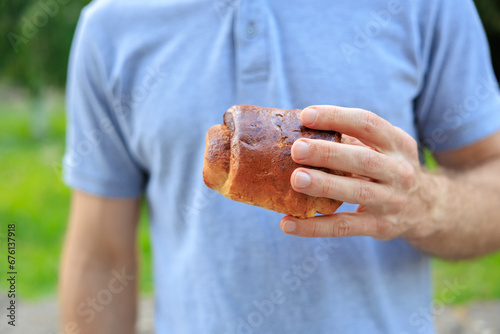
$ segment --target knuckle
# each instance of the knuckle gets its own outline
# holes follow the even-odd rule
[[[417,143],[412,137],[402,130],[400,130],[404,132],[403,147],[404,151],[408,153],[417,153],[418,151],[418,147]]]
[[[332,236],[333,237],[343,237],[348,235],[350,231],[350,226],[346,220],[342,218],[335,221],[330,224],[329,225],[329,231],[328,235]]]
[[[406,188],[412,188],[416,181],[416,175],[415,170],[411,164],[407,162],[402,162],[398,164],[398,169],[397,173],[400,181],[402,185]]]
[[[356,191],[355,198],[359,203],[367,203],[372,202],[375,197],[375,193],[371,186],[367,184],[360,182],[358,187],[356,187]]]
[[[317,237],[318,231],[318,223],[316,222],[314,222],[311,227],[311,231],[310,236],[313,237]]]
[[[380,169],[382,167],[382,163],[381,160],[372,152],[367,150],[362,153],[361,159],[361,163],[362,169],[365,174],[371,174],[376,171]]]
[[[396,141],[396,146],[397,146],[404,152],[412,156],[418,156],[418,145],[414,138],[412,137],[406,132],[402,129],[398,127],[395,127],[397,131],[399,134],[399,139],[400,140]]]
[[[397,212],[399,212],[401,211],[407,206],[408,202],[408,198],[405,196],[395,196],[392,200],[392,204]]]
[[[330,110],[323,115],[324,119],[324,122],[327,124],[336,124],[338,121],[338,117],[339,113],[341,110],[342,109],[336,106],[332,106],[328,109]]]
[[[380,121],[379,117],[375,114],[371,112],[367,111],[363,112],[362,121],[363,129],[368,133],[374,133],[378,129],[380,125]]]
[[[322,149],[322,154],[319,155],[319,161],[322,167],[323,166],[328,166],[335,157],[337,155],[337,151],[334,145],[329,143],[324,143]]]
[[[342,112],[342,108],[338,106],[330,106],[330,110],[328,114],[328,115],[332,117],[336,117]]]
[[[327,179],[329,178],[325,179],[321,186],[321,195],[324,197],[333,198],[334,193],[335,195],[336,188],[335,183],[329,179]]]
[[[342,237],[349,235],[350,230],[350,226],[346,221],[342,219],[337,222],[337,224],[333,225],[334,227],[334,231],[333,235],[335,236]]]

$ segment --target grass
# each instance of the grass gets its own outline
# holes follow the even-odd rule
[[[0,179],[2,183],[0,195],[0,249],[6,254],[6,240],[7,224],[16,223],[16,263],[18,275],[17,289],[21,298],[34,299],[55,294],[57,284],[57,275],[69,208],[70,191],[61,181],[61,160],[64,150],[64,136],[65,122],[64,109],[61,97],[57,97],[48,103],[47,124],[46,135],[41,139],[35,139],[32,134],[32,115],[29,111],[29,105],[21,102],[3,103],[0,107]],[[151,259],[146,210],[143,209],[138,239],[141,261],[141,275],[140,290],[147,294],[152,293]],[[1,279],[0,288],[6,289],[6,281]],[[5,269],[7,264],[5,259],[0,267]]]
[[[449,294],[445,293],[450,284],[460,286],[453,295],[453,304],[463,303],[475,300],[483,300],[500,299],[500,253],[494,254],[480,259],[455,263],[451,263],[440,260],[433,260],[433,265],[434,295],[437,300],[447,303],[447,298],[451,298]]]
[[[0,222],[2,222],[0,233],[0,250],[5,251],[7,224],[16,223],[18,288],[21,298],[32,300],[52,295],[56,292],[57,274],[68,212],[70,190],[61,182],[60,164],[64,149],[64,133],[65,125],[64,108],[61,96],[52,95],[44,101],[48,106],[46,130],[43,139],[34,139],[32,125],[33,115],[29,112],[30,106],[22,95],[15,98],[2,96],[0,91],[0,100],[4,102],[0,106],[0,179],[2,183],[0,195]],[[449,283],[457,282],[463,287],[455,296],[453,303],[459,303],[481,299],[500,299],[500,253],[479,260],[457,263],[448,263],[433,259],[435,291],[436,299],[442,299],[442,293]],[[146,211],[143,209],[138,240],[142,265],[140,288],[141,292],[148,294],[152,293],[151,254]],[[5,258],[0,266],[5,273],[7,264]],[[0,288],[6,289],[6,281],[1,279]]]

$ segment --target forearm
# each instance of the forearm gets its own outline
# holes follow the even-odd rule
[[[497,174],[500,170],[500,159],[495,159],[480,166],[461,171],[451,171],[443,169],[439,174],[425,173],[422,192],[426,197],[426,207],[422,208],[422,212],[416,214],[425,219],[419,223],[428,227],[421,228],[424,234],[428,231],[433,231],[429,235],[408,239],[413,245],[427,253],[450,260],[460,260],[480,256],[500,249],[500,178]]]
[[[90,256],[80,249],[70,246],[66,248],[61,271],[60,282],[60,294],[62,329],[71,332],[70,328],[78,328],[81,334],[89,333],[96,334],[102,333],[111,334],[134,333],[136,316],[137,294],[137,267],[135,259],[116,261],[111,261],[96,254]]]
[[[69,226],[67,231],[60,274],[60,301],[63,333],[98,334],[121,334],[134,333],[136,317],[137,293],[137,265],[136,234],[140,201],[132,199],[112,199],[102,198],[76,191],[73,195]]]

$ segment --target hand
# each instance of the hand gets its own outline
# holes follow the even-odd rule
[[[434,226],[427,226],[425,216],[432,208],[432,201],[426,189],[428,175],[422,171],[419,161],[417,143],[409,134],[369,111],[331,106],[311,106],[301,112],[301,121],[307,127],[319,130],[334,130],[346,135],[348,143],[336,143],[327,141],[301,138],[294,143],[291,151],[293,160],[300,164],[344,171],[353,174],[349,176],[332,175],[315,169],[297,168],[291,176],[291,184],[294,190],[312,196],[325,197],[359,205],[357,211],[303,219],[287,216],[282,219],[281,228],[285,233],[307,237],[371,236],[377,239],[386,240],[404,236],[409,239],[424,237],[434,232]]]

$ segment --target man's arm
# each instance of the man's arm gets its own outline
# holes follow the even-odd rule
[[[62,331],[66,333],[119,334],[134,333],[135,329],[137,294],[137,269],[136,234],[140,204],[139,199],[113,199],[94,196],[78,191],[73,192],[69,226],[66,237],[60,273],[60,305],[62,317]]]
[[[305,126],[321,130],[335,130],[358,139],[360,145],[348,145],[308,139],[300,139],[292,146],[292,156],[295,161],[302,164],[346,171],[352,173],[352,177],[338,176],[307,168],[298,168],[291,176],[292,187],[297,191],[314,196],[333,198],[360,205],[357,211],[352,213],[339,213],[329,216],[319,216],[307,219],[284,217],[280,225],[283,231],[290,234],[307,237],[371,236],[378,239],[385,240],[402,237],[420,249],[433,255],[448,259],[463,259],[482,255],[500,248],[500,133],[456,151],[438,154],[436,158],[445,169],[440,173],[430,173],[419,165],[417,143],[406,133],[369,111],[329,106],[314,106],[303,111],[300,118]]]
[[[434,192],[435,199],[434,212],[430,218],[432,223],[442,228],[427,237],[408,240],[417,247],[431,254],[450,259],[463,259],[481,255],[500,249],[500,131],[492,136],[464,148],[445,153],[437,154],[436,159],[442,168],[438,174],[427,175],[427,183],[438,190]]]

